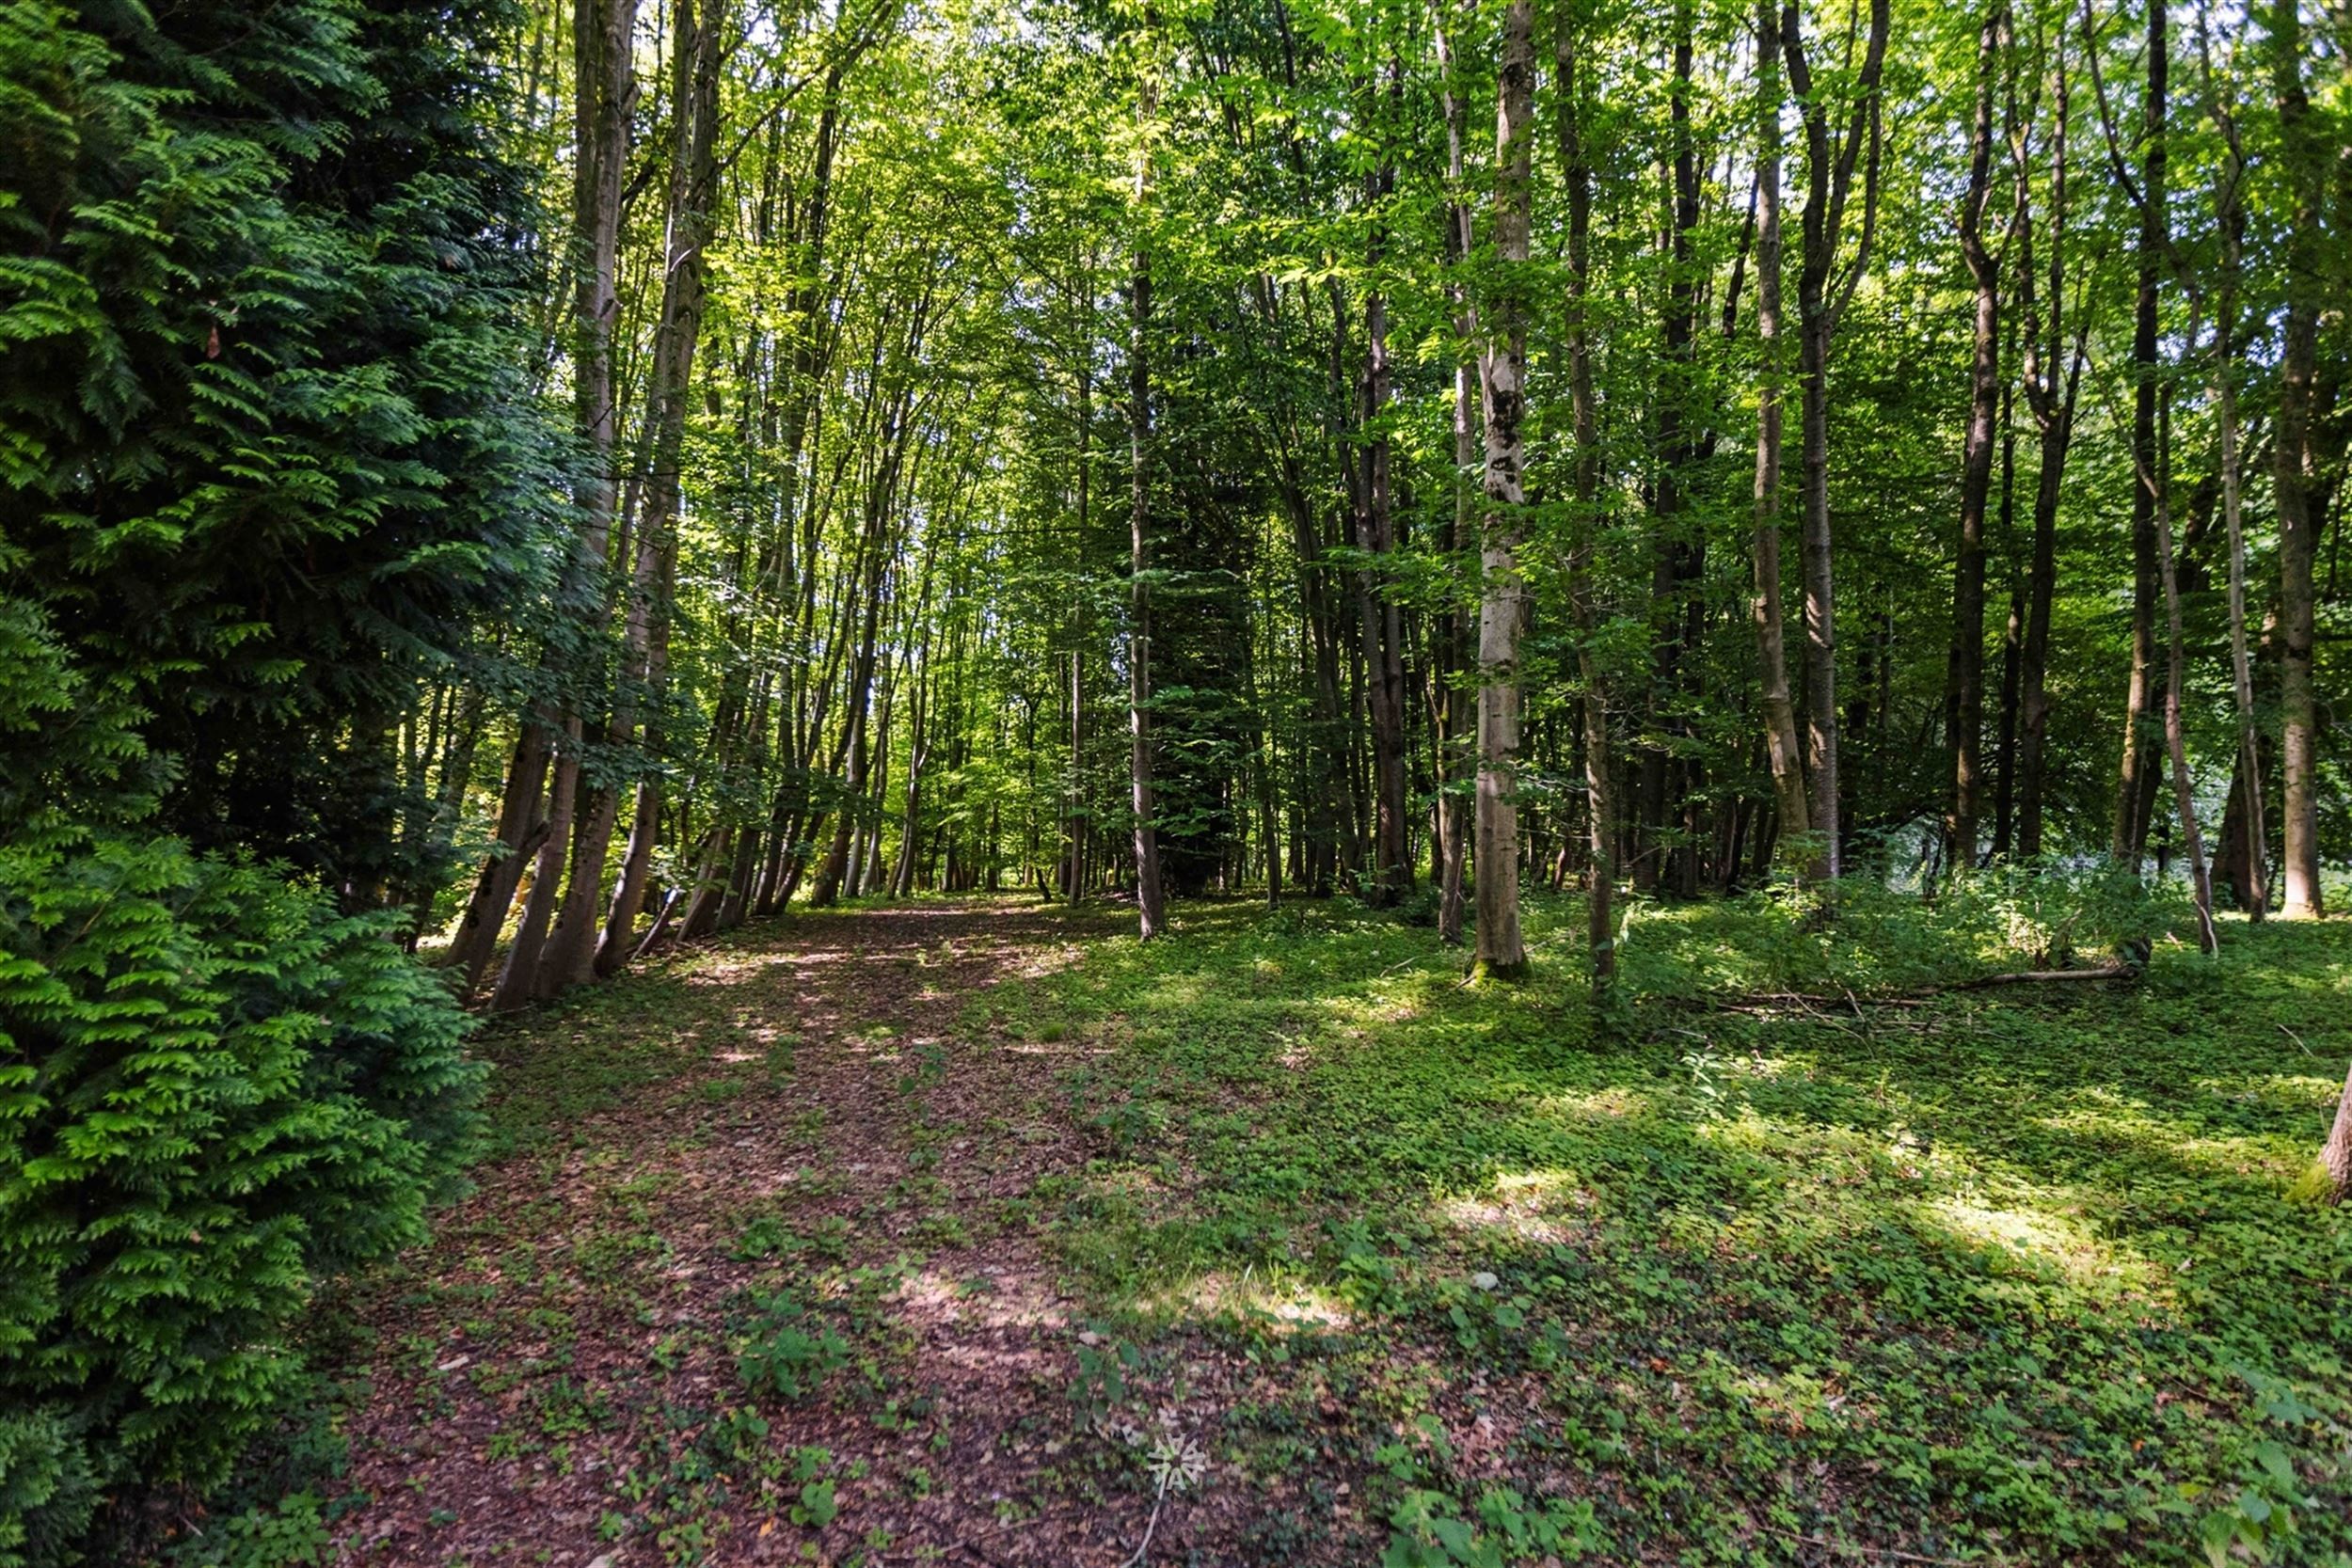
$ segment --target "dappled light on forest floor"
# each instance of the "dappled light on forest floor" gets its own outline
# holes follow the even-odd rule
[[[1135,1551],[1156,1494],[1152,1455],[1198,1455],[1195,1479],[1162,1500],[1153,1560],[1358,1565],[1451,1518],[1482,1542],[1537,1532],[1555,1545],[1505,1560],[1789,1558],[1789,1535],[1962,1560],[2105,1561],[2171,1550],[2280,1444],[2308,1496],[2342,1498],[2351,1243],[2338,1219],[2281,1205],[2276,1186],[2324,1109],[2325,1086],[2249,993],[2182,958],[2092,1008],[2020,995],[1823,1018],[1724,1016],[1654,998],[1613,1031],[1596,1023],[1574,974],[1474,991],[1360,910],[1181,908],[1175,941],[1107,940],[1120,917],[996,899],[803,915],[671,958],[656,972],[497,1030],[502,1153],[427,1251],[349,1304],[352,1563],[489,1562],[527,1544],[569,1563],[906,1562],[985,1538],[979,1560],[1117,1568]],[[2352,999],[2352,955],[2331,929],[2277,937]],[[1536,937],[1578,917],[1565,902],[1534,910]]]

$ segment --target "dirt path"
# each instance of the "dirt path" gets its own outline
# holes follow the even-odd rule
[[[334,1526],[348,1562],[636,1568],[656,1564],[941,1560],[1118,1565],[1140,1540],[1152,1497],[1144,1462],[1093,1418],[1092,1396],[1130,1376],[1063,1293],[1041,1241],[1040,1185],[1086,1157],[1057,1082],[1084,1048],[1021,1022],[1025,984],[1070,962],[1116,918],[981,903],[799,916],[491,1036],[484,1048],[501,1062],[502,1127],[525,1129],[522,1147],[486,1165],[431,1246],[353,1305],[350,1493],[366,1499]],[[1176,1507],[1163,1518],[1152,1559],[1183,1562],[1187,1533],[1224,1530]]]

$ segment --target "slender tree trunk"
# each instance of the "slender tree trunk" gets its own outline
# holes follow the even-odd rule
[[[572,351],[575,417],[583,454],[575,490],[581,528],[562,584],[566,610],[599,602],[592,582],[605,562],[618,498],[612,472],[615,419],[612,356],[621,194],[637,89],[632,67],[637,0],[575,0],[573,23],[576,87]],[[455,953],[470,995],[486,966],[527,862],[533,865],[532,901],[509,955],[493,1006],[513,1007],[528,1001],[565,860],[578,778],[578,721],[548,706],[534,711],[524,722],[501,810],[501,844],[479,881]],[[560,736],[569,734],[570,752],[556,768],[551,809],[542,816],[539,797]]]
[[[669,585],[675,575],[685,415],[705,297],[705,251],[714,222],[724,0],[677,0],[674,22],[676,59],[674,91],[678,124],[669,196],[663,293],[646,413],[654,427],[644,515],[638,531],[622,690],[617,697],[612,741],[624,746],[637,739],[635,684],[655,694],[665,684]],[[617,814],[618,790],[609,785],[594,791],[590,820],[539,984],[543,995],[618,968],[628,955],[636,912],[643,905],[660,814],[660,772],[648,768],[637,784],[632,829],[610,907],[599,917],[600,876]]]
[[[1697,282],[1692,242],[1700,218],[1700,181],[1691,120],[1695,18],[1689,0],[1675,5],[1669,110],[1671,224],[1663,239],[1668,254],[1661,332],[1662,362],[1657,387],[1658,466],[1653,491],[1653,677],[1650,689],[1666,749],[1653,749],[1644,759],[1642,823],[1652,843],[1643,862],[1645,878],[1654,877],[1680,897],[1696,896],[1699,847],[1690,819],[1694,784],[1688,714],[1701,696],[1699,645],[1703,630],[1706,528],[1691,512],[1686,493],[1700,453],[1695,422]]]
[[[1131,514],[1131,626],[1129,646],[1133,847],[1140,938],[1149,942],[1165,930],[1164,900],[1156,832],[1150,705],[1151,606],[1147,573],[1152,451],[1148,335],[1151,328],[1151,274],[1148,245],[1138,238],[1130,290],[1129,403],[1132,472]],[[1139,148],[1136,187],[1136,216],[1140,223],[1151,186],[1149,139]],[[1147,126],[1154,111],[1154,94],[1147,85],[1137,112]]]
[[[2016,436],[2013,404],[2013,384],[2005,380],[2001,395],[2000,429],[2001,436],[1998,526],[2009,579],[2009,599],[2002,638],[1999,710],[1996,732],[1994,823],[1991,853],[1996,860],[2007,861],[2014,848],[2017,740],[2020,703],[2020,659],[2026,613],[2025,586],[2015,555],[2014,511]]]
[[[1577,39],[1565,6],[1557,18],[1554,38],[1560,142],[1569,200],[1567,333],[1577,515],[1569,560],[1569,606],[1577,632],[1587,836],[1587,942],[1595,993],[1606,993],[1615,974],[1613,898],[1615,875],[1607,696],[1596,641],[1597,623],[1589,569],[1600,523],[1598,493],[1601,455],[1592,363],[1590,319],[1591,272],[1589,237],[1593,177],[1583,140]]]
[[[2199,922],[2200,948],[2208,955],[2217,951],[2217,936],[2213,916],[2210,873],[2195,806],[2193,781],[2187,761],[2182,710],[2185,660],[2178,587],[2178,566],[2169,515],[2169,388],[2166,388],[2158,413],[2157,467],[2143,476],[2143,483],[2153,491],[2160,554],[2161,581],[2167,622],[2168,670],[2164,702],[2164,727],[2178,815]]]
[[[1811,826],[1795,711],[1788,685],[1782,595],[1781,508],[1784,413],[1781,400],[1786,354],[1782,342],[1782,87],[1779,0],[1759,0],[1757,10],[1758,134],[1757,322],[1761,361],[1758,385],[1758,430],[1754,499],[1752,619],[1757,645],[1765,745],[1778,816],[1778,838],[1792,872],[1802,873],[1808,862]]]
[[[2023,637],[2019,656],[2019,718],[2016,847],[2020,857],[2032,862],[2042,853],[2049,706],[2046,682],[2056,574],[2056,525],[2065,465],[2070,451],[2088,323],[2077,324],[2070,351],[2066,329],[2065,306],[2071,95],[2067,60],[2067,13],[2061,8],[2051,55],[2049,229],[2046,301],[2039,299],[2031,194],[2022,190],[2016,213],[2014,243],[2019,260],[2018,289],[2024,317],[2022,383],[2038,427],[2038,455]]]
[[[1799,284],[1803,505],[1802,570],[1804,597],[1804,678],[1811,771],[1809,818],[1816,844],[1813,876],[1834,880],[1842,869],[1842,814],[1836,650],[1834,544],[1828,497],[1828,372],[1837,317],[1867,267],[1874,224],[1881,162],[1880,81],[1890,24],[1888,0],[1871,0],[1868,38],[1855,85],[1854,106],[1841,136],[1832,137],[1826,103],[1819,100],[1792,0],[1783,15],[1782,47],[1790,85],[1803,107],[1808,179]],[[1864,212],[1856,256],[1842,278],[1836,277],[1848,197],[1857,162],[1862,162]]]
[[[2136,384],[2131,447],[2135,470],[2132,522],[2133,594],[2130,662],[2121,759],[2117,779],[2111,854],[2138,872],[2152,823],[2155,757],[2146,723],[2155,682],[2155,620],[2162,591],[2153,486],[2146,479],[2156,471],[2160,283],[2169,242],[2165,203],[2168,40],[2166,0],[2150,0],[2147,25],[2147,87],[2143,110],[2142,160],[2133,361]]]
[[[1532,0],[1506,0],[1501,53],[1495,166],[1494,247],[1502,276],[1490,297],[1481,373],[1486,436],[1482,600],[1479,629],[1479,765],[1476,788],[1477,903],[1476,972],[1486,976],[1515,976],[1527,967],[1518,911],[1519,841],[1516,795],[1519,730],[1518,647],[1525,619],[1527,592],[1518,557],[1524,526],[1522,424],[1525,412],[1526,313],[1523,296],[1532,221],[1531,127],[1534,67]]]
[[[1084,673],[1085,623],[1083,607],[1073,597],[1069,689],[1069,759],[1070,778],[1066,831],[1067,860],[1065,899],[1073,910],[1085,899],[1084,853],[1088,834],[1084,763],[1085,700]],[[1092,417],[1092,317],[1089,309],[1085,351],[1080,354],[1076,378],[1077,442],[1075,490],[1079,548],[1082,552],[1090,526],[1090,439]]]
[[[1448,284],[1455,336],[1452,420],[1454,442],[1454,504],[1447,524],[1446,547],[1449,561],[1458,560],[1471,534],[1472,489],[1469,475],[1480,453],[1476,424],[1479,390],[1473,357],[1478,331],[1476,309],[1464,274],[1473,244],[1472,216],[1465,182],[1466,112],[1448,33],[1440,26],[1436,39],[1443,82],[1442,102],[1448,150],[1447,256],[1454,276]],[[1464,936],[1466,878],[1472,837],[1471,802],[1458,786],[1474,768],[1464,755],[1466,744],[1474,744],[1474,726],[1467,686],[1465,619],[1455,597],[1451,594],[1438,622],[1440,698],[1438,748],[1439,940],[1447,945],[1460,946]]]
[[[1363,575],[1364,646],[1372,746],[1374,821],[1370,893],[1374,907],[1392,907],[1412,889],[1413,868],[1407,847],[1403,613],[1389,579],[1397,537],[1391,499],[1390,440],[1381,425],[1391,395],[1386,296],[1375,287],[1365,292],[1365,368],[1360,403],[1364,441],[1358,544],[1369,560]],[[1394,167],[1385,159],[1367,180],[1367,199],[1375,214],[1367,261],[1378,268],[1386,235],[1377,213],[1394,187]],[[1402,62],[1392,58],[1389,67],[1391,113],[1402,108]]]
[[[2224,252],[2216,298],[2216,324],[2212,356],[2212,385],[2217,428],[2219,486],[2227,546],[2228,602],[2233,697],[2239,722],[2239,750],[2218,856],[2229,863],[2234,902],[2256,924],[2265,918],[2268,904],[2267,843],[2258,718],[2255,708],[2246,611],[2240,424],[2236,402],[2235,334],[2238,289],[2243,268],[2244,213],[2242,196],[2246,166],[2234,119],[2208,76],[2208,95],[2229,155],[2216,191],[2217,216]]]
[[[537,963],[557,902],[557,894],[574,826],[580,770],[580,721],[570,720],[555,765],[546,834],[532,866],[532,881],[489,1005],[491,1011],[503,1012],[523,1008],[535,999]]]
[[[2005,0],[1992,0],[1980,31],[1969,182],[1960,215],[1960,245],[1974,285],[1975,308],[1970,408],[1963,447],[1953,626],[1947,685],[1950,737],[1954,762],[1953,789],[1947,827],[1949,874],[1963,877],[1975,866],[1982,803],[1983,634],[1985,566],[1984,537],[1999,408],[1999,265],[1984,242],[1983,220],[1992,187],[1994,87],[2009,31]]]
[[[503,785],[496,847],[485,862],[451,949],[449,962],[459,974],[458,992],[469,997],[478,990],[525,870],[532,863],[550,828],[544,812],[553,737],[548,715],[543,711],[527,715]]]

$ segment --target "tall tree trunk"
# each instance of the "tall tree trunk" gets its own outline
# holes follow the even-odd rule
[[[573,24],[576,82],[571,345],[575,420],[583,455],[575,491],[581,528],[563,578],[564,610],[601,601],[591,586],[605,562],[617,500],[612,454],[615,434],[612,349],[621,197],[637,89],[632,62],[637,0],[575,0]],[[527,1000],[564,865],[578,771],[576,755],[556,768],[554,806],[543,815],[541,795],[560,735],[579,727],[551,705],[542,705],[524,720],[501,812],[500,845],[482,874],[453,956],[464,974],[461,992],[470,995],[486,968],[527,863],[533,867],[532,897],[542,905],[534,921],[527,909],[522,929],[531,939],[525,957],[510,989],[502,974],[495,1006],[514,1006]]]
[[[1691,112],[1694,15],[1690,0],[1677,0],[1675,9],[1669,110],[1671,224],[1664,240],[1668,255],[1661,336],[1663,355],[1657,397],[1658,464],[1654,486],[1652,607],[1655,721],[1667,745],[1645,755],[1642,822],[1651,841],[1643,867],[1680,896],[1694,896],[1698,890],[1698,845],[1688,830],[1693,782],[1688,714],[1699,697],[1699,644],[1703,627],[1706,529],[1687,504],[1686,489],[1699,454],[1695,432],[1697,281],[1692,239],[1700,219],[1700,184]]]
[[[2132,518],[2133,594],[2130,662],[2121,758],[2117,778],[2111,855],[2137,872],[2151,827],[2156,751],[2145,730],[2155,680],[2155,620],[2162,591],[2157,542],[2155,488],[2147,479],[2156,471],[2160,284],[2169,241],[2164,187],[2167,156],[2165,140],[2169,67],[2166,0],[2149,0],[2147,25],[2147,87],[2144,101],[2133,361],[2136,386],[2131,446],[2135,473]]]
[[[1472,215],[1466,190],[1466,110],[1449,35],[1441,24],[1435,35],[1443,82],[1441,102],[1448,147],[1447,260],[1453,274],[1448,284],[1455,334],[1452,420],[1454,443],[1454,486],[1445,542],[1448,561],[1458,561],[1471,534],[1472,491],[1469,475],[1478,458],[1479,434],[1475,425],[1479,394],[1474,356],[1478,326],[1475,304],[1464,276],[1473,245]],[[1471,803],[1459,786],[1474,767],[1464,752],[1474,741],[1475,722],[1467,686],[1467,636],[1458,595],[1450,594],[1438,624],[1440,692],[1438,703],[1438,937],[1444,944],[1457,946],[1463,943],[1466,879],[1472,836]]]
[[[1757,645],[1765,746],[1778,814],[1777,840],[1791,871],[1801,874],[1808,863],[1811,824],[1794,706],[1788,685],[1782,595],[1781,506],[1784,417],[1782,395],[1786,356],[1782,341],[1782,111],[1780,0],[1758,0],[1756,18],[1757,57],[1757,329],[1760,350],[1757,445],[1754,494],[1752,619]]]
[[[1948,873],[1963,877],[1975,866],[1982,803],[1984,537],[1999,408],[1999,264],[1985,245],[1983,220],[1992,187],[1994,86],[2009,37],[2006,0],[1992,0],[1980,30],[1969,180],[1959,220],[1960,245],[1974,286],[1975,303],[1970,408],[1963,447],[1953,624],[1947,686],[1954,781],[1947,827]]]
[[[1998,514],[1998,530],[2008,571],[2009,599],[2002,638],[1999,709],[1996,730],[1994,818],[1991,853],[1995,860],[2008,861],[2014,848],[2017,740],[2020,702],[2020,659],[2026,614],[2025,583],[2017,563],[2014,527],[2014,499],[2016,443],[2012,383],[2005,380],[2001,392],[1999,422],[2001,446]],[[2010,328],[2013,350],[2014,321]]]
[[[1140,938],[1149,941],[1165,930],[1164,902],[1156,832],[1150,705],[1151,606],[1147,573],[1152,451],[1148,335],[1151,328],[1151,277],[1148,243],[1137,237],[1130,292],[1129,402],[1131,450],[1131,624],[1129,644],[1131,744],[1130,754],[1134,862]],[[1136,221],[1141,225],[1150,190],[1151,154],[1148,135],[1139,145],[1135,194]],[[1138,105],[1138,118],[1147,128],[1154,110],[1154,92],[1147,84]]]
[[[2066,12],[2061,7],[2052,55],[2047,300],[2039,302],[2030,193],[2022,193],[2017,211],[2018,287],[2024,316],[2022,381],[2037,425],[2038,463],[2026,594],[2026,621],[2019,657],[2019,717],[2016,848],[2021,857],[2032,862],[2042,854],[2049,707],[2046,682],[2056,574],[2056,525],[2085,354],[2088,321],[2077,323],[2070,350],[2065,318],[2068,134],[2071,100],[2066,51]]]
[[[1782,47],[1790,85],[1803,107],[1808,181],[1799,281],[1803,530],[1802,546],[1805,640],[1804,673],[1811,768],[1809,816],[1816,847],[1813,876],[1835,879],[1842,870],[1842,817],[1835,626],[1834,542],[1828,499],[1828,373],[1837,319],[1867,266],[1881,171],[1882,126],[1880,85],[1890,22],[1889,0],[1871,0],[1867,42],[1854,86],[1854,103],[1842,135],[1832,135],[1826,103],[1817,95],[1794,2],[1783,12]],[[1862,164],[1864,210],[1855,257],[1841,278],[1836,275],[1845,212],[1857,162]]]
[[[1497,977],[1518,975],[1527,967],[1518,914],[1518,835],[1516,785],[1519,735],[1518,652],[1528,594],[1518,558],[1524,527],[1522,422],[1526,406],[1526,278],[1532,220],[1533,0],[1506,0],[1500,64],[1494,198],[1494,247],[1500,274],[1486,313],[1481,390],[1486,427],[1479,660],[1478,769],[1476,789],[1477,902],[1476,972]]]
[[[1365,291],[1365,367],[1360,402],[1363,448],[1358,545],[1367,557],[1362,587],[1365,657],[1372,746],[1374,822],[1369,901],[1375,907],[1391,907],[1412,889],[1413,868],[1407,847],[1403,613],[1390,579],[1397,536],[1391,500],[1391,442],[1381,425],[1391,395],[1386,295],[1375,286]],[[1367,180],[1367,201],[1374,214],[1366,261],[1375,272],[1381,263],[1386,230],[1379,211],[1394,187],[1394,166],[1386,155]],[[1391,57],[1388,71],[1391,115],[1400,112],[1403,89],[1401,60]]]
[[[575,416],[583,454],[575,490],[582,527],[564,581],[566,608],[584,615],[604,597],[593,586],[605,562],[618,503],[612,456],[616,435],[612,336],[617,309],[618,228],[636,87],[632,62],[637,0],[576,0],[574,18],[577,94],[574,201],[574,361]],[[575,714],[564,721],[546,835],[536,854],[530,895],[490,1005],[499,1011],[519,1007],[539,995],[543,947],[557,904],[580,794],[581,722]],[[583,635],[592,639],[602,627],[583,626]]]
[[[1085,698],[1084,673],[1085,625],[1082,602],[1073,594],[1071,614],[1072,633],[1069,687],[1069,783],[1065,833],[1067,861],[1064,898],[1073,909],[1085,901],[1084,855],[1088,833],[1084,765]],[[1077,446],[1075,491],[1078,548],[1083,553],[1090,524],[1090,442],[1092,413],[1092,319],[1089,308],[1085,347],[1078,356],[1076,374]]]
[[[705,298],[705,251],[714,225],[724,0],[677,0],[675,19],[676,134],[667,208],[664,282],[645,416],[652,424],[651,461],[632,576],[622,689],[617,696],[611,739],[618,747],[637,740],[637,686],[653,702],[665,684],[670,584],[675,578],[685,416]],[[631,832],[610,907],[599,914],[600,876],[616,816],[618,792],[612,784],[596,789],[563,913],[543,963],[542,995],[616,969],[627,959],[636,911],[643,906],[660,815],[660,773],[649,767],[637,783]]]
[[[2292,193],[2284,335],[2273,453],[2274,489],[2280,530],[2280,619],[2284,841],[2282,917],[2314,918],[2323,912],[2317,824],[2317,710],[2313,693],[2314,571],[2318,529],[2324,520],[2313,499],[2321,479],[2315,420],[2319,320],[2326,299],[2326,247],[2331,241],[2323,224],[2328,165],[2337,154],[2313,119],[2302,75],[2303,39],[2298,0],[2273,0],[2268,22],[2268,47],[2286,170]]]
[[[1615,976],[1613,809],[1606,693],[1596,640],[1597,624],[1589,567],[1600,526],[1598,493],[1601,457],[1589,319],[1591,275],[1589,238],[1593,176],[1583,136],[1577,42],[1568,8],[1562,6],[1555,26],[1554,46],[1560,144],[1569,202],[1567,335],[1577,514],[1569,559],[1569,607],[1577,632],[1587,834],[1587,942],[1595,993],[1606,993]]]
[[[2251,657],[2247,633],[2240,426],[2236,399],[2236,348],[2237,297],[2243,271],[2245,159],[2235,119],[2212,79],[2209,51],[2200,50],[2206,66],[2208,108],[2223,135],[2227,159],[2215,191],[2216,214],[2222,243],[2222,261],[2217,287],[2211,382],[2217,414],[2220,502],[2225,524],[2233,692],[2239,723],[2239,743],[2218,858],[2229,866],[2234,904],[2258,924],[2266,915],[2268,903],[2267,844],[2259,723],[2254,703]]]

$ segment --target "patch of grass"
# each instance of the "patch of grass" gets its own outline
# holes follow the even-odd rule
[[[1854,891],[1830,915],[1797,899],[1632,908],[1623,934],[1620,1009],[1597,1021],[1581,969],[1581,905],[1539,897],[1526,912],[1534,972],[1514,987],[1472,987],[1424,934],[1342,904],[1184,906],[1174,941],[1111,940],[1041,985],[1037,1011],[1118,1045],[1062,1080],[1093,1154],[1081,1174],[1041,1181],[1030,1196],[1100,1311],[1138,1334],[1218,1324],[1263,1354],[1327,1340],[1354,1392],[1315,1425],[1374,1445],[1503,1379],[1537,1392],[1515,1432],[1512,1484],[1467,1477],[1427,1443],[1392,1458],[1377,1506],[1397,1562],[1473,1560],[1464,1551],[1724,1560],[1788,1555],[1793,1538],[2036,1561],[2201,1557],[2210,1544],[2275,1561],[2339,1562],[2352,1541],[2352,1225],[2285,1198],[2324,1132],[2352,1039],[2352,927],[2227,925],[2217,960],[2179,942],[2178,911],[2100,886],[1994,878],[1936,903]],[[2140,983],[1949,992],[1904,1008],[1806,1004],[1724,1012],[1702,998],[1791,993],[1869,996],[2033,964],[2096,963],[2137,937],[2154,942]],[[1589,1499],[1590,1516],[1551,1514],[1534,1497]]]

